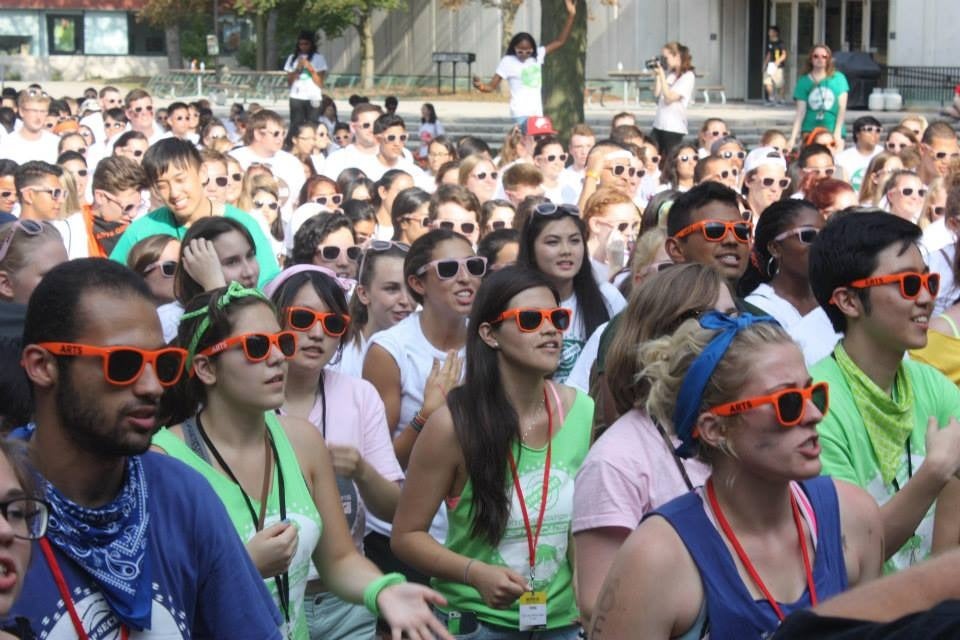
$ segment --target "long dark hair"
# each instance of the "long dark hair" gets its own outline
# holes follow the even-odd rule
[[[183,257],[184,253],[192,240],[199,239],[205,239],[211,241],[224,234],[233,231],[240,233],[247,241],[252,250],[256,249],[254,240],[249,230],[242,224],[231,218],[220,216],[204,217],[190,226],[181,242],[180,258],[175,272],[174,287],[174,294],[178,302],[186,306],[189,301],[204,291],[203,287],[191,276],[187,272],[184,266]]]
[[[533,51],[532,58],[536,59],[538,47],[535,38],[530,33],[524,32],[520,32],[513,36],[509,43],[505,56],[512,56],[516,57],[516,48],[522,41],[529,41],[532,45]]]
[[[233,330],[235,313],[242,308],[258,304],[266,305],[273,311],[271,303],[262,297],[254,295],[231,299],[227,305],[221,305],[219,301],[228,288],[224,287],[200,294],[186,304],[185,315],[197,310],[206,308],[206,313],[181,321],[173,345],[187,349],[204,318],[209,318],[209,325],[195,347],[194,355],[230,336]],[[196,414],[206,398],[206,388],[197,376],[191,375],[186,370],[177,384],[167,388],[161,398],[158,410],[158,424],[172,426],[180,423]]]
[[[589,337],[600,325],[610,320],[610,316],[605,300],[593,272],[589,252],[586,247],[586,225],[580,217],[561,211],[551,215],[539,215],[534,211],[524,225],[521,235],[520,246],[517,264],[539,271],[534,250],[534,243],[546,226],[552,222],[569,219],[573,221],[580,233],[584,247],[582,262],[578,271],[573,278],[573,290],[577,299],[576,313],[585,328],[585,337]]]
[[[768,247],[777,235],[789,229],[797,217],[806,209],[816,212],[817,208],[809,201],[802,199],[785,199],[774,203],[764,210],[754,230],[754,241],[746,271],[737,284],[738,296],[745,297],[755,290],[760,284],[770,282],[779,268]]]
[[[419,279],[424,276],[416,275],[420,268],[428,264],[433,258],[433,253],[441,243],[452,240],[462,242],[472,249],[470,241],[460,234],[454,231],[445,229],[433,229],[420,237],[411,245],[404,260],[404,282],[408,287],[411,298],[417,303],[423,305],[424,297],[409,286],[410,278],[414,277]]]
[[[472,534],[494,545],[498,544],[503,535],[509,515],[510,497],[504,471],[509,454],[518,436],[520,418],[505,391],[499,368],[499,354],[479,337],[480,324],[493,322],[507,307],[513,297],[526,290],[539,287],[548,288],[559,303],[559,295],[553,285],[539,272],[526,268],[508,267],[493,274],[480,286],[470,314],[466,344],[466,360],[463,384],[449,392],[447,400],[457,438],[460,444],[473,490],[471,506]]]
[[[295,61],[298,55],[300,55],[299,44],[302,41],[309,41],[310,45],[310,49],[307,55],[311,57],[317,52],[316,39],[315,33],[303,29],[299,34],[297,39],[293,46],[292,55]]]
[[[285,310],[292,305],[294,299],[301,289],[309,284],[320,298],[331,313],[347,314],[348,307],[344,292],[338,283],[329,276],[317,271],[306,271],[292,276],[281,285],[271,296],[271,302],[276,306],[278,321],[282,328],[286,321],[284,317]],[[345,340],[342,336],[337,347],[337,353],[330,361],[334,363],[339,360]]]

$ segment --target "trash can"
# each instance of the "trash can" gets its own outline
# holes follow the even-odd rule
[[[872,53],[857,51],[853,52],[834,52],[833,56],[836,68],[844,73],[850,86],[847,102],[847,109],[867,109],[869,97],[874,87],[878,85],[881,74],[881,67],[873,58]]]

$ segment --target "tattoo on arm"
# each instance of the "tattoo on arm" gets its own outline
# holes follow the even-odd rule
[[[597,603],[589,636],[592,640],[596,640],[603,637],[605,623],[609,614],[614,608],[616,604],[616,594],[619,590],[621,581],[620,578],[615,578],[609,588],[603,589]]]

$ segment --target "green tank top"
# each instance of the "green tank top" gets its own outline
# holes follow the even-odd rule
[[[578,615],[572,582],[573,571],[568,555],[573,510],[574,480],[589,448],[594,404],[588,395],[578,391],[574,403],[552,440],[549,488],[545,513],[536,552],[535,590],[547,592],[547,627],[553,629],[571,625]],[[448,510],[449,526],[445,546],[456,553],[488,564],[508,567],[525,577],[530,574],[528,539],[509,464],[504,462],[504,481],[511,496],[510,512],[503,538],[496,547],[472,534],[472,484],[468,479],[455,508]],[[492,609],[485,604],[477,590],[463,583],[432,579],[432,586],[449,601],[444,611],[472,611],[483,622],[517,631],[519,622],[519,606],[516,602],[508,609]],[[513,451],[532,531],[537,529],[547,448],[533,449],[517,443]]]
[[[303,611],[303,600],[313,553],[322,532],[322,521],[305,481],[293,448],[277,418],[272,412],[265,413],[266,423],[274,441],[283,475],[287,518],[299,528],[298,546],[288,570],[290,596],[289,601],[291,638],[298,640],[309,640],[309,633]],[[169,455],[185,463],[200,473],[208,480],[223,503],[240,538],[246,543],[255,535],[256,530],[240,487],[196,453],[188,444],[166,429],[161,429],[153,438],[153,444],[162,449]],[[264,521],[265,528],[280,521],[278,470],[274,468]],[[264,581],[278,607],[280,603],[275,579],[270,578]],[[255,510],[259,512],[261,505],[257,496],[249,496]]]

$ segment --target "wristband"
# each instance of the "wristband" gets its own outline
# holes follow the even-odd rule
[[[592,171],[586,171],[585,176],[594,180],[595,181],[599,182],[600,178],[600,176],[596,173]]]
[[[376,617],[380,617],[380,612],[377,604],[377,600],[380,594],[385,588],[407,582],[406,578],[403,574],[397,573],[389,573],[383,575],[369,583],[364,590],[363,595],[364,606]]]
[[[426,419],[422,415],[421,411],[419,409],[408,425],[417,433],[420,433],[425,425]]]
[[[470,568],[475,561],[475,559],[471,558],[465,567],[463,575],[463,584],[464,584],[469,586],[468,577],[468,573]]]

